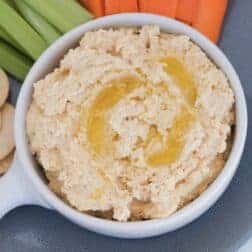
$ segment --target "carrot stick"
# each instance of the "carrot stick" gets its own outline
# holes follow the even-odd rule
[[[119,13],[120,11],[120,4],[118,0],[105,0],[105,15],[109,15]]]
[[[87,6],[88,4],[88,0],[80,0],[78,1],[86,7],[89,7]]]
[[[118,1],[120,2],[120,10],[121,14],[123,12],[138,12],[138,4],[137,0],[122,0]]]
[[[116,14],[114,13],[132,12],[137,12],[138,10],[138,5],[137,0],[105,0],[105,14],[107,15]]]
[[[178,1],[180,0],[139,0],[139,6],[140,12],[148,12],[156,14],[158,14],[175,18],[177,7]]]
[[[80,0],[81,3],[91,12],[97,17],[99,17],[104,16],[105,12],[104,7],[104,0]]]
[[[227,8],[228,0],[199,0],[196,15],[194,18],[192,25],[206,36],[215,43],[217,43],[219,38],[225,13]]]
[[[177,19],[184,22],[188,24],[192,24],[193,17],[196,15],[197,8],[198,2],[198,0],[179,0],[178,3],[176,15],[176,19]]]

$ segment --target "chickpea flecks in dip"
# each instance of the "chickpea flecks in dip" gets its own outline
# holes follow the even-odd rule
[[[85,34],[77,48],[71,50],[65,55],[58,68],[34,85],[33,99],[27,117],[27,131],[32,151],[43,168],[48,179],[50,188],[72,206],[80,211],[120,221],[147,219],[167,217],[196,197],[212,182],[224,166],[231,134],[231,127],[234,123],[234,97],[225,74],[213,64],[201,49],[186,36],[162,33],[158,26],[145,26],[141,28],[122,28],[92,31]]]

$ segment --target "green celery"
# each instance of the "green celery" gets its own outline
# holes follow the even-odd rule
[[[15,9],[15,5],[13,1],[14,0],[4,0],[8,5]]]
[[[27,5],[26,3],[20,0],[14,0],[17,7],[20,12],[23,16],[30,24],[41,36],[48,44],[49,45],[51,44],[61,36],[61,34],[52,26],[41,16]]]
[[[8,72],[14,76],[19,80],[23,81],[25,78],[31,67],[33,63],[31,60],[6,43],[0,40],[0,67],[1,67]]]
[[[11,38],[7,32],[0,27],[0,38],[1,38],[10,44],[17,49],[23,53],[25,53],[24,49],[13,39]]]
[[[25,51],[29,56],[35,60],[36,60],[47,47],[47,45],[45,41],[41,38],[39,34],[35,31],[33,29],[22,17],[18,15],[18,13],[2,0],[0,0],[0,27],[2,27]]]
[[[63,0],[48,0],[51,4],[52,7],[55,6],[55,9],[57,5],[58,7],[59,12],[64,13],[65,11],[65,15],[67,12],[69,16],[71,16],[73,21],[76,26],[84,23],[88,21],[93,17],[91,13],[86,10],[85,8],[75,1]]]
[[[64,33],[81,24],[86,22],[92,18],[92,15],[75,1],[63,0],[23,0],[32,8],[36,11],[59,30]]]

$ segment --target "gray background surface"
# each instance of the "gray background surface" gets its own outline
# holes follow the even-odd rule
[[[131,251],[150,251],[195,252],[193,251],[206,252],[235,251],[252,236],[252,156],[249,152],[252,147],[252,138],[249,133],[244,155],[237,173],[231,185],[218,202],[205,214],[199,219],[193,223],[175,232],[151,239],[133,240],[123,240],[106,237],[84,230],[66,220],[57,213],[37,207],[23,207],[16,209],[11,212],[0,221],[0,251],[3,252],[57,251],[65,252],[86,251],[118,251],[122,252]],[[244,87],[248,103],[249,111],[249,129],[251,125],[252,89],[252,0],[228,0],[230,2],[220,46],[229,58],[238,72]],[[15,102],[19,87],[19,85],[13,81],[11,96],[11,101]]]

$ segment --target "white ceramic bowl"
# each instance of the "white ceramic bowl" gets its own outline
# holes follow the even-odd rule
[[[53,44],[39,59],[33,67],[27,77],[24,83],[17,103],[15,123],[15,136],[17,149],[17,153],[14,164],[10,170],[4,177],[0,179],[0,214],[2,216],[10,210],[17,206],[27,204],[37,204],[57,211],[63,215],[68,219],[83,227],[101,234],[124,238],[138,238],[149,237],[158,235],[175,230],[193,221],[206,211],[209,207],[213,205],[222,194],[229,184],[238,166],[244,147],[247,130],[247,109],[244,95],[240,81],[234,69],[226,57],[218,48],[202,35],[188,26],[168,18],[146,14],[122,14],[102,18],[95,20],[80,26],[65,35]],[[43,174],[39,169],[29,149],[26,136],[25,121],[27,110],[29,106],[33,89],[33,83],[43,77],[55,67],[66,51],[76,45],[85,32],[98,28],[122,26],[141,26],[147,24],[156,24],[160,26],[163,31],[173,33],[186,34],[207,53],[210,58],[225,72],[229,79],[236,98],[236,126],[234,142],[229,158],[224,168],[217,178],[202,195],[186,206],[168,218],[152,220],[123,223],[96,218],[83,213],[78,212],[66,204],[49,189],[43,178]]]

